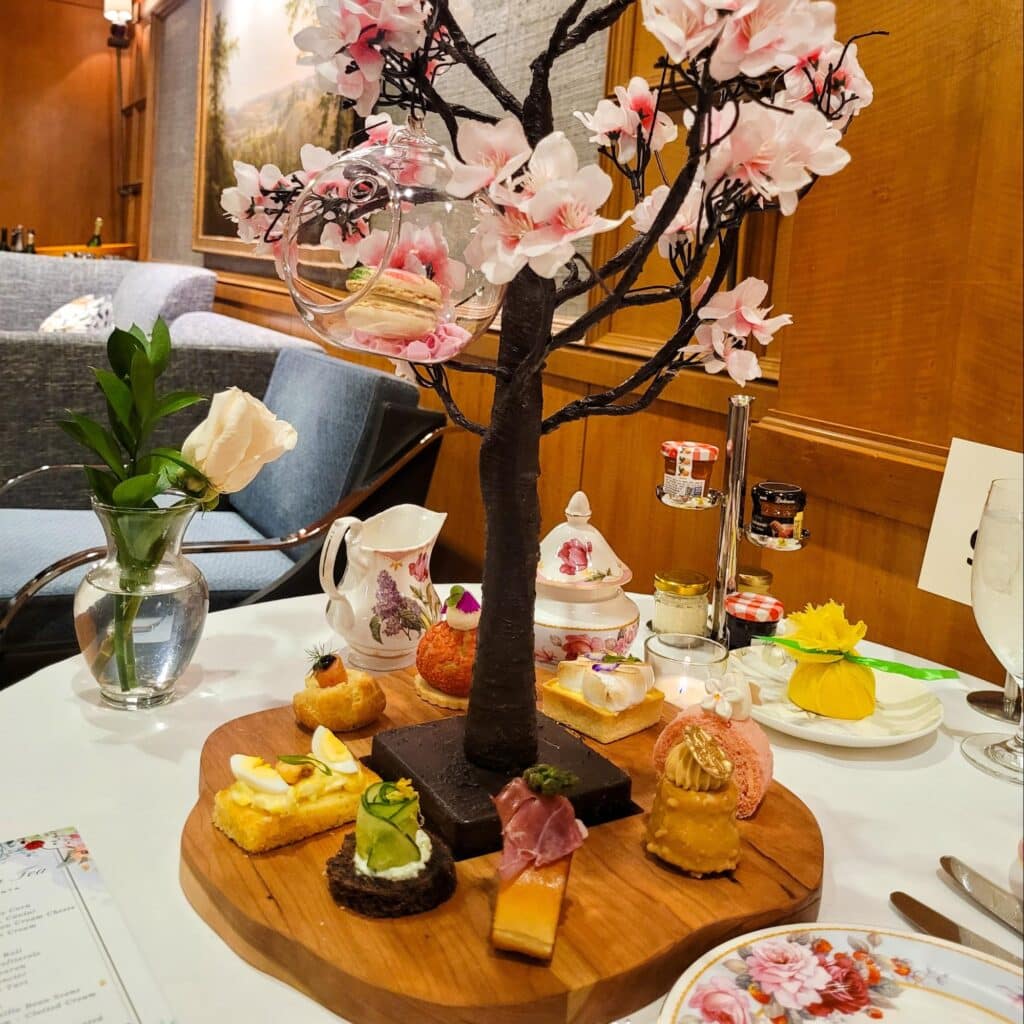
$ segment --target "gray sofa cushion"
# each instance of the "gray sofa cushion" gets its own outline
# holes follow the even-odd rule
[[[149,330],[158,315],[170,323],[184,312],[212,308],[216,275],[206,268],[165,263],[99,259],[76,259],[2,252],[0,256],[0,331],[36,331],[45,318],[66,302],[88,293],[112,296],[115,323],[128,329],[134,321]]]
[[[104,535],[98,519],[91,510],[41,509],[0,509],[0,598],[6,600],[37,573],[64,556],[86,548],[104,545]],[[293,567],[292,561],[280,551],[221,553],[197,555],[192,559],[205,575],[211,591],[252,592],[268,585]],[[238,540],[260,539],[259,533],[234,512],[220,511],[196,515],[189,525],[185,541]],[[39,593],[49,596],[71,596],[89,567],[84,566],[60,576]]]
[[[44,319],[65,303],[84,294],[113,295],[124,277],[136,263],[129,261],[81,259],[68,259],[46,256],[0,252],[0,331],[37,331]]]
[[[280,536],[327,514],[339,500],[362,481],[380,431],[386,403],[415,408],[418,402],[418,389],[396,377],[319,353],[285,348],[279,356],[264,400],[270,410],[293,425],[299,437],[295,449],[262,469],[251,485],[232,497],[232,506],[267,536]]]
[[[136,324],[149,332],[158,316],[170,324],[183,313],[199,310],[209,310],[213,303],[216,274],[210,270],[189,266],[149,262],[134,264],[123,277],[113,296],[113,309],[114,323],[125,330]]]

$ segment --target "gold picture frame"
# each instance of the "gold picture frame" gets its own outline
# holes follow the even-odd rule
[[[341,109],[340,99],[323,93],[316,83],[311,68],[299,66],[292,36],[313,12],[305,0],[265,0],[257,6],[250,0],[202,0],[197,99],[192,248],[199,252],[238,256],[264,261],[272,257],[254,255],[252,245],[237,238],[234,224],[225,217],[218,204],[221,190],[236,183],[231,163],[236,159],[259,166],[275,162],[285,173],[299,165],[299,146],[309,141],[335,152],[343,148],[356,125],[353,112]]]

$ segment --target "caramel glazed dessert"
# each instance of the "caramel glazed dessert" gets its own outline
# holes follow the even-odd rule
[[[732,779],[733,765],[725,756],[720,746],[698,725],[685,728],[682,740],[669,753],[658,786],[648,823],[646,849],[662,860],[697,877],[732,870],[738,865],[740,852],[740,838],[736,820],[737,788]]]

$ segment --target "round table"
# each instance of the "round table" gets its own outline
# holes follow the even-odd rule
[[[0,779],[0,840],[70,825],[78,827],[178,1022],[210,1024],[224,1020],[337,1022],[338,1018],[296,991],[258,971],[236,956],[191,909],[178,885],[179,835],[196,797],[199,754],[206,736],[223,721],[286,703],[302,684],[306,649],[332,637],[324,618],[324,597],[312,596],[218,612],[209,618],[195,660],[179,684],[177,698],[167,706],[136,714],[102,707],[96,686],[78,657],[51,666],[0,693]],[[945,705],[945,722],[936,734],[898,747],[875,750],[824,747],[771,732],[778,779],[803,799],[817,817],[824,837],[826,865],[819,920],[907,928],[888,902],[889,891],[899,888],[1010,950],[1020,942],[944,883],[937,860],[943,854],[957,855],[993,880],[1021,891],[1016,851],[1024,829],[1019,788],[983,774],[966,763],[957,746],[965,735],[990,730],[992,723],[967,706],[964,697],[979,681],[966,677],[931,684]],[[867,642],[863,653],[923,665],[931,663]],[[630,1024],[654,1024],[661,1000],[630,1017]],[[650,618],[651,597],[638,596],[642,622]]]

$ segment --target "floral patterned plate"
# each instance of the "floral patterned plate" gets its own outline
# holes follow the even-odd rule
[[[776,648],[765,658],[766,645],[733,650],[730,656],[730,667],[741,671],[751,685],[753,700],[751,716],[761,725],[798,738],[833,746],[865,748],[876,748],[899,745],[934,733],[943,722],[943,706],[924,682],[875,669],[877,703],[875,713],[858,721],[830,718],[806,711],[791,702],[786,695],[787,683],[795,663],[787,658],[779,664]]]
[[[951,943],[921,935],[852,925],[802,924],[765,929],[726,942],[695,962],[678,980],[663,1005],[657,1024],[803,1024],[812,1020],[829,1024],[867,1024],[871,1021],[890,1021],[894,1024],[1018,1024],[1024,1004],[1024,976],[1004,962]]]

